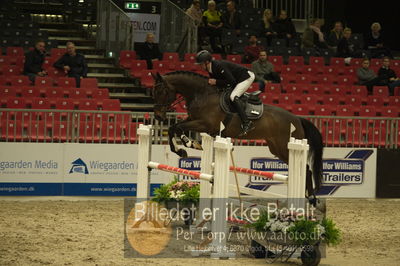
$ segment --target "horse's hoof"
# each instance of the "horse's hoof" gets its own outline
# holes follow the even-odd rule
[[[193,148],[197,149],[198,150],[203,150],[201,144],[196,141],[193,141],[193,145],[192,143]]]
[[[182,158],[187,158],[188,156],[187,152],[185,151],[187,150],[181,149],[180,148],[177,152],[178,156],[180,156]]]

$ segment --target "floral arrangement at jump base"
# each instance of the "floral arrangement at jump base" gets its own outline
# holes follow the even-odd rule
[[[153,200],[160,203],[167,203],[172,201],[176,202],[187,203],[198,203],[200,195],[200,184],[195,182],[185,181],[181,181],[175,176],[173,181],[158,188],[154,192],[155,196]]]
[[[319,220],[305,219],[304,217],[298,218],[291,216],[281,216],[272,214],[272,215],[265,211],[261,213],[258,220],[246,226],[248,226],[258,232],[267,232],[267,238],[281,242],[285,242],[300,245],[314,245],[321,242],[334,246],[340,243],[341,239],[341,233],[332,219],[324,217],[322,220],[318,221]]]

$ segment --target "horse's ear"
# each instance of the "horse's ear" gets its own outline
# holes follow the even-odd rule
[[[162,81],[163,80],[162,77],[158,71],[156,74],[155,74],[151,72],[151,74],[154,80],[157,81]]]

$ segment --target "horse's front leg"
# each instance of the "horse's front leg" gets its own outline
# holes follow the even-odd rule
[[[178,135],[182,141],[185,147],[189,148],[198,149],[202,149],[201,145],[196,141],[191,140],[185,135],[185,131],[205,132],[210,128],[204,125],[204,121],[198,120],[185,120],[174,125],[170,127],[169,132],[169,138],[171,150],[177,154],[181,157],[187,157],[187,153],[185,150],[177,148],[177,144],[175,139],[175,135]]]

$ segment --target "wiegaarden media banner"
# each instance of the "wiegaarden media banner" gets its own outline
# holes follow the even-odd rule
[[[29,143],[0,143],[0,195],[58,195],[75,196],[136,196],[138,150],[138,145],[104,144],[75,144],[67,143],[63,144]],[[371,198],[375,197],[377,149],[365,148],[324,148],[324,154],[322,187],[318,195],[326,197],[344,197]],[[269,152],[267,147],[235,146],[233,151],[236,166],[283,174],[287,174],[288,168],[286,164],[278,160]],[[201,162],[201,151],[188,150],[189,158],[181,158],[170,152],[168,145],[153,145],[151,154],[153,161],[192,170],[200,170]],[[239,185],[275,193],[286,194],[286,185],[273,183],[263,178],[252,176],[241,176],[239,178]],[[170,182],[176,175],[152,169],[151,174],[151,189],[158,187],[162,184]],[[233,173],[229,184],[235,184]],[[179,176],[182,179],[187,180],[191,177]],[[232,191],[232,195],[237,195],[236,191]]]

